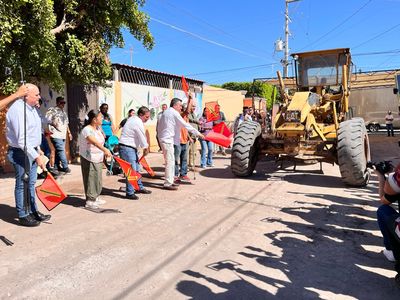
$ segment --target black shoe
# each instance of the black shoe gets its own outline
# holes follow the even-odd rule
[[[37,211],[32,213],[32,217],[36,220],[41,222],[50,220],[51,216],[52,215],[47,215],[40,213],[42,212]]]
[[[145,189],[142,189],[135,192],[137,193],[146,194],[150,194],[153,192],[149,190],[148,190],[144,188]]]
[[[48,168],[48,172],[49,172],[54,176],[58,176],[59,175],[59,171],[57,169],[53,168]]]
[[[41,225],[40,224],[40,222],[38,221],[30,215],[25,216],[27,217],[20,217],[19,220],[19,224],[23,226],[29,227],[33,227]]]
[[[59,171],[64,173],[67,174],[71,173],[71,170],[68,166],[67,168],[63,168],[59,169]]]
[[[126,195],[126,197],[124,198],[131,200],[138,200],[139,198],[137,195],[133,194],[131,195]]]

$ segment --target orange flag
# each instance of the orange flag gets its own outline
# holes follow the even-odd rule
[[[189,89],[189,86],[187,82],[186,81],[186,80],[182,74],[182,88],[188,98],[189,94],[188,93]]]
[[[154,177],[155,175],[155,173],[149,165],[146,160],[144,156],[142,156],[139,160],[139,162],[148,173],[150,176]]]
[[[219,110],[218,113],[216,108],[218,104],[218,102],[214,101],[213,102],[209,102],[205,103],[206,113],[207,122],[209,122],[214,121],[219,119]]]
[[[132,167],[130,163],[118,157],[114,156],[114,159],[118,162],[124,173],[129,183],[133,186],[136,191],[140,189],[138,184],[138,180],[142,177],[140,173],[136,172]]]
[[[212,130],[217,133],[219,133],[229,138],[232,134],[230,130],[226,125],[224,122],[222,122],[214,126]]]
[[[67,197],[65,193],[62,189],[58,184],[52,175],[48,171],[46,178],[41,185],[35,188],[38,199],[40,200],[47,209],[49,211],[56,207],[60,203]]]

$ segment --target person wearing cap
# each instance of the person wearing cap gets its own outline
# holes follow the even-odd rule
[[[385,115],[385,120],[387,132],[388,137],[389,136],[394,136],[393,123],[394,118],[391,111],[390,110],[387,113],[386,117]]]
[[[396,201],[400,206],[400,163],[394,172],[390,173],[386,179],[384,174],[375,169],[379,182],[379,193],[380,201],[382,204],[377,211],[377,219],[379,227],[383,237],[384,248],[383,253],[386,258],[390,261],[395,262],[395,270],[397,274],[395,278],[397,284],[400,286],[400,214],[391,205]]]
[[[56,152],[55,155],[55,164],[54,169],[65,173],[69,173],[72,171],[69,169],[68,162],[66,156],[65,145],[65,141],[67,137],[67,133],[70,141],[72,140],[72,136],[69,127],[69,123],[68,116],[64,109],[66,102],[64,97],[60,96],[56,98],[56,106],[50,108],[46,113],[46,118],[48,122],[49,126],[49,130],[51,134],[51,141],[54,146]],[[49,171],[54,172],[54,170],[52,169]]]

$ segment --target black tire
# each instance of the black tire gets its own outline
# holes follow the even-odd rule
[[[235,136],[232,149],[231,160],[231,168],[234,175],[240,177],[246,177],[250,176],[253,172],[255,168],[258,158],[259,153],[258,138],[261,134],[261,127],[258,123],[250,121],[246,121],[241,123]]]
[[[380,125],[378,124],[369,124],[367,128],[370,132],[375,132],[379,131],[380,127]]]
[[[355,118],[350,120],[340,123],[338,133],[338,141],[337,146],[338,162],[341,175],[343,182],[349,185],[358,187],[365,186],[369,180],[369,173],[367,169],[367,163],[370,159],[370,154],[369,141],[363,118]]]

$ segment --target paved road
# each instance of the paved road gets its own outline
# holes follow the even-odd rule
[[[15,243],[12,247],[0,242],[0,299],[7,299],[273,299],[400,299],[400,291],[394,284],[392,266],[381,254],[382,242],[375,220],[375,213],[377,206],[375,177],[367,188],[360,189],[348,188],[341,183],[337,166],[323,165],[324,174],[318,174],[319,165],[298,166],[295,172],[289,164],[285,170],[278,170],[273,162],[263,160],[257,166],[257,173],[249,179],[233,178],[229,168],[230,158],[217,157],[214,168],[202,170],[196,174],[195,185],[181,186],[178,192],[160,190],[162,179],[145,179],[153,194],[140,196],[140,201],[123,200],[123,179],[117,176],[104,177],[104,207],[119,211],[99,214],[83,209],[82,191],[79,166],[73,166],[73,173],[61,179],[64,188],[71,196],[53,211],[52,221],[37,228],[23,228],[15,225],[12,190],[13,178],[1,178],[0,234]],[[385,157],[397,160],[398,143],[383,136],[370,136],[373,159],[377,161]],[[148,157],[157,174],[162,175],[162,156],[156,152]]]

